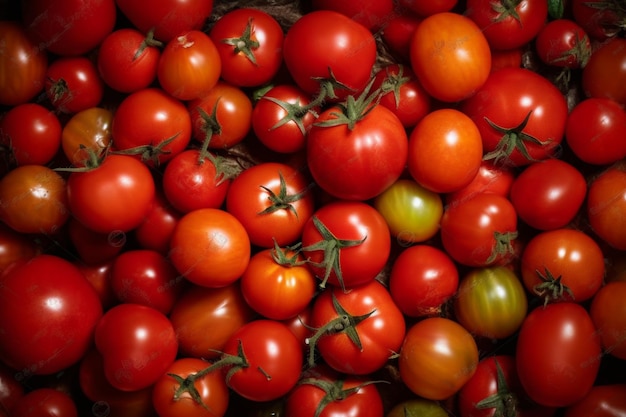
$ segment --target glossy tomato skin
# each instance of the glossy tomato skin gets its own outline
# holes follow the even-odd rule
[[[494,193],[505,197],[509,197],[511,187],[517,174],[514,170],[509,167],[495,165],[490,161],[483,160],[476,175],[469,184],[454,192],[446,194],[444,198],[446,205],[456,205],[463,201],[467,200],[480,193]]]
[[[104,84],[93,61],[83,55],[76,57],[62,57],[55,60],[49,65],[46,72],[45,93],[52,106],[59,112],[72,114],[99,105],[104,95]]]
[[[0,223],[0,275],[11,266],[20,262],[29,260],[41,252],[41,246],[37,241],[29,236],[18,232],[12,229],[4,223]]]
[[[353,0],[342,2],[335,2],[331,0],[312,0],[312,6],[314,10],[332,10],[343,14],[361,24],[374,33],[381,28],[389,17],[393,15],[394,5],[392,1],[388,0]]]
[[[590,392],[580,401],[566,408],[564,415],[566,417],[617,417],[626,413],[626,384],[608,384],[606,385],[597,385],[591,388]]]
[[[540,59],[545,63],[556,67],[573,68],[583,68],[587,63],[592,53],[591,43],[589,37],[582,27],[572,20],[568,19],[557,19],[547,23],[539,32],[535,40],[535,48]]]
[[[624,15],[623,10],[617,9],[613,3],[604,4],[599,0],[573,0],[571,3],[571,10],[573,19],[582,26],[589,36],[600,42],[605,41],[614,37],[621,31],[620,22],[623,22]]]
[[[593,298],[590,307],[590,315],[595,325],[598,330],[604,351],[613,356],[622,359],[626,359],[626,343],[623,338],[624,330],[626,327],[623,298],[626,291],[626,282],[620,281],[609,282],[597,291]]]
[[[410,47],[410,58],[411,66],[421,84],[432,97],[444,102],[456,102],[464,99],[474,94],[488,78],[491,66],[491,54],[488,42],[478,26],[469,18],[460,14],[449,12],[442,12],[426,17],[418,26],[412,36]]]
[[[173,326],[166,316],[154,308],[137,304],[119,304],[106,312],[97,324],[95,331],[95,346],[103,357],[106,378],[111,385],[122,391],[137,391],[148,387],[155,383],[174,361],[177,353],[178,344]]]
[[[81,167],[90,159],[89,152],[92,152],[99,157],[111,146],[112,140],[111,128],[113,119],[113,114],[111,111],[101,107],[94,107],[75,113],[63,126],[61,137],[61,148],[67,160],[71,162],[72,166]]]
[[[49,416],[57,416],[78,417],[78,409],[76,404],[69,394],[57,389],[44,387],[36,389],[25,394],[11,410],[11,415],[24,417]]]
[[[78,362],[90,346],[96,325],[102,314],[102,307],[95,290],[84,278],[76,266],[61,258],[51,255],[41,254],[10,270],[1,277],[0,296],[0,327],[4,336],[0,345],[0,353],[3,362],[17,371],[16,377],[21,381],[33,375],[46,375],[58,372]]]
[[[619,37],[613,37],[593,52],[587,64],[583,70],[582,77],[582,87],[587,97],[598,97],[609,98],[617,102],[622,106],[626,105],[626,39]]]
[[[516,348],[516,366],[520,381],[529,398],[539,404],[552,407],[567,407],[583,399],[591,389],[599,369],[601,354],[601,344],[595,327],[587,311],[577,303],[563,302],[536,308],[530,312],[522,325],[518,336]]]
[[[23,385],[14,378],[15,371],[3,364],[0,364],[0,416],[5,417],[9,417],[9,411],[19,400],[24,394],[25,390]]]
[[[404,10],[403,13],[396,13],[390,17],[381,33],[381,37],[392,54],[397,57],[399,61],[406,63],[410,63],[410,46],[412,35],[423,18],[409,10]]]
[[[182,214],[171,206],[163,194],[162,190],[157,189],[155,199],[151,208],[141,224],[133,230],[133,236],[137,243],[141,248],[154,250],[166,256],[169,251],[170,240],[177,223]]]
[[[591,228],[597,236],[614,249],[622,250],[626,249],[626,235],[623,233],[626,229],[626,219],[622,214],[626,204],[626,170],[619,162],[611,166],[592,179],[589,186],[587,199],[586,212]]]
[[[451,12],[457,4],[457,0],[436,0],[432,1],[420,0],[399,0],[399,5],[410,10],[420,16],[425,17],[442,12]]]

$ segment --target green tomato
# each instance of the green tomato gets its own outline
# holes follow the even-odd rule
[[[436,401],[418,398],[414,399],[406,400],[397,404],[387,413],[386,417],[448,417],[448,414],[444,408]]]

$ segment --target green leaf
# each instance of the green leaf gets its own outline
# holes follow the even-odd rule
[[[548,12],[549,16],[553,19],[559,19],[563,17],[564,11],[564,1],[562,0],[548,0]]]

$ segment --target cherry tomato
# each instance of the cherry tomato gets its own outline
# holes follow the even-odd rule
[[[544,25],[537,35],[535,41],[535,48],[540,59],[545,63],[556,67],[575,68],[581,68],[585,67],[592,53],[591,43],[589,37],[582,27],[572,20],[566,19],[557,19],[551,21]]]
[[[593,386],[588,394],[580,401],[566,408],[564,413],[564,417],[617,417],[626,412],[626,384],[608,384],[606,385],[599,385]]]
[[[142,223],[133,230],[134,237],[140,247],[157,251],[162,254],[167,255],[170,245],[170,240],[176,225],[182,214],[173,208],[166,199],[162,191],[158,189],[152,207],[145,217]]]
[[[399,5],[406,8],[423,17],[426,17],[437,13],[446,12],[450,12],[457,4],[457,0],[399,0]]]
[[[517,174],[512,168],[504,166],[496,166],[490,161],[483,160],[476,175],[469,184],[454,192],[445,194],[445,204],[451,206],[470,199],[476,195],[482,193],[494,193],[505,197],[509,197],[510,190]]]
[[[598,175],[592,179],[588,190],[586,212],[589,223],[594,233],[602,240],[615,249],[626,250],[626,219],[622,214],[626,206],[626,172],[621,164],[617,163]]]
[[[78,411],[77,406],[73,399],[66,393],[56,389],[43,387],[36,389],[27,393],[19,399],[16,405],[12,407],[10,411],[12,416],[27,417],[49,416],[78,417]]]
[[[352,19],[361,24],[373,32],[377,32],[384,25],[386,21],[394,13],[394,2],[390,0],[351,0],[340,2],[329,0],[312,0],[312,6],[314,10],[332,10],[340,13]]]
[[[619,37],[613,37],[593,52],[589,60],[582,73],[582,87],[587,97],[593,97],[608,98],[614,100],[624,107],[626,104],[626,39]]]
[[[604,351],[613,356],[622,359],[626,359],[626,341],[623,336],[626,325],[623,298],[626,291],[626,282],[618,281],[613,282],[609,282],[597,291],[592,300],[590,308],[590,315],[595,325],[598,330]]]
[[[9,411],[19,400],[24,394],[25,390],[23,385],[15,379],[15,371],[3,364],[0,364],[0,416],[5,417],[9,417]]]
[[[49,65],[46,72],[45,93],[52,106],[59,112],[71,114],[97,106],[101,103],[104,95],[104,84],[93,61],[84,56],[76,57],[62,57],[55,60]]]
[[[61,146],[64,154],[74,167],[83,167],[91,158],[90,153],[94,154],[98,157],[102,157],[112,144],[112,136],[111,129],[113,118],[113,113],[109,110],[99,107],[93,107],[76,113],[67,121],[63,127],[61,137]]]
[[[599,0],[572,0],[571,5],[571,10],[573,19],[584,28],[584,29],[590,36],[599,41],[603,41],[613,38],[620,32],[624,18],[624,10],[620,8],[619,2],[606,2]]]

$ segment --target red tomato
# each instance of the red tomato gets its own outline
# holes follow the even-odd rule
[[[381,31],[380,35],[385,44],[389,48],[389,52],[396,56],[400,62],[406,63],[410,62],[410,46],[412,35],[423,18],[409,10],[405,10],[401,13],[397,13],[390,16]],[[423,3],[432,4],[431,0]]]
[[[307,264],[316,276],[322,280],[320,286],[324,287],[326,283],[346,289],[372,281],[385,266],[391,251],[391,241],[388,227],[383,217],[373,207],[362,202],[338,201],[321,206],[305,224],[302,236],[302,252],[308,260]]]
[[[626,209],[626,171],[622,165],[618,164],[610,167],[591,180],[588,191],[586,212],[589,223],[594,233],[610,246],[616,249],[622,250],[626,250],[626,217],[622,215]]]
[[[166,199],[161,190],[157,190],[155,200],[152,207],[144,219],[142,223],[133,230],[134,237],[140,247],[157,251],[166,256],[170,247],[170,240],[177,223],[179,219],[182,215],[172,207]]]
[[[202,97],[212,89],[218,81],[222,69],[220,56],[216,46],[211,38],[205,33],[199,30],[192,30],[186,32],[182,32],[170,40],[162,51],[157,66],[157,78],[161,87],[168,93],[177,99],[186,101]]]
[[[602,45],[592,53],[591,57],[582,72],[582,87],[587,97],[609,98],[617,102],[622,106],[626,106],[626,39],[619,37],[614,37]]]
[[[457,191],[468,185],[477,174],[480,168],[483,154],[483,147],[480,134],[476,125],[470,118],[458,110],[445,108],[432,111],[424,117],[410,133],[408,147],[408,171],[415,181],[431,191],[439,193],[447,193]]]
[[[449,12],[441,12],[426,17],[418,26],[413,34],[410,46],[410,56],[411,66],[425,90],[434,98],[446,102],[455,102],[466,98],[472,95],[482,86],[489,76],[491,65],[491,54],[488,42],[481,30],[474,22],[467,17],[460,14]]]
[[[432,317],[421,320],[409,328],[400,351],[399,362],[399,370],[401,379],[411,391],[422,398],[434,400],[443,400],[450,397],[457,392],[473,375],[479,362],[477,345],[471,334],[455,321],[440,317]]]
[[[9,411],[20,399],[24,394],[24,387],[20,382],[15,379],[15,371],[11,369],[3,364],[0,364],[0,417],[9,417]]]
[[[390,0],[350,0],[339,2],[331,0],[312,0],[312,6],[314,10],[330,10],[338,12],[352,19],[361,24],[373,32],[376,32],[384,26],[386,21],[394,13],[394,2]]]
[[[516,173],[511,167],[499,166],[494,165],[491,161],[487,161],[483,160],[476,175],[469,184],[454,192],[445,195],[445,201],[447,205],[455,205],[471,198],[480,193],[494,193],[508,198]]]
[[[0,344],[0,356],[3,362],[17,371],[16,378],[21,381],[35,375],[47,375],[56,373],[78,362],[90,346],[95,327],[102,314],[102,306],[94,289],[84,278],[80,271],[70,262],[56,256],[41,254],[11,269],[0,278],[0,300],[0,331],[3,335]]]
[[[24,28],[19,23],[3,20],[0,24],[0,37],[5,45],[0,56],[0,101],[0,105],[11,106],[28,102],[44,89],[45,77],[48,62],[46,51],[38,48],[36,43],[29,38]]]
[[[18,232],[12,229],[3,223],[0,223],[0,275],[13,265],[30,259],[37,255],[41,252],[40,244],[30,236]]]
[[[525,49],[522,47],[506,50],[492,50],[492,57],[491,72],[493,72],[503,68],[514,67],[518,68],[522,66],[522,61],[524,50]]]
[[[62,57],[57,59],[50,64],[46,72],[45,93],[52,106],[58,111],[64,113],[76,113],[99,105],[104,95],[104,84],[93,61],[83,56],[76,57]]]
[[[591,301],[590,314],[595,326],[598,330],[604,351],[611,355],[620,359],[626,359],[626,339],[623,337],[626,330],[626,322],[625,305],[623,302],[626,291],[626,282],[621,281],[609,282],[598,290]]]
[[[102,355],[106,379],[114,387],[123,391],[137,391],[148,387],[155,383],[176,359],[178,344],[173,326],[167,317],[154,308],[137,304],[121,304],[112,308],[105,313],[97,324],[95,331],[95,346]]]
[[[564,413],[564,417],[617,417],[626,413],[626,384],[608,384],[606,385],[597,385],[591,388],[590,392],[580,401],[566,408]]]
[[[254,165],[240,173],[232,182],[226,198],[226,210],[237,218],[245,228],[252,244],[264,248],[271,248],[275,245],[284,246],[295,243],[301,236],[306,223],[313,214],[315,200],[305,175],[286,164],[275,162],[268,162]]]
[[[535,41],[535,47],[538,57],[545,63],[556,67],[575,68],[581,68],[585,67],[592,53],[591,43],[589,37],[582,27],[572,20],[566,19],[557,19],[551,21],[544,25],[537,35]]]
[[[536,308],[530,312],[523,323],[518,336],[516,348],[516,366],[521,384],[531,400],[541,405],[552,407],[567,407],[583,399],[589,392],[597,375],[600,363],[601,347],[599,336],[587,311],[577,303],[563,302]]]
[[[72,398],[66,392],[51,388],[39,388],[25,394],[24,396],[20,398],[16,405],[11,408],[10,412],[12,416],[19,417],[59,416],[68,417],[79,417],[77,406]]]
[[[426,17],[438,13],[451,11],[457,5],[457,0],[399,0],[399,5],[407,8],[421,16]]]
[[[392,355],[399,350],[405,335],[406,328],[401,310],[397,307],[388,291],[380,282],[374,280],[369,283],[352,288],[347,292],[338,287],[333,287],[320,293],[315,299],[312,309],[311,325],[317,332],[306,341],[310,348],[309,365],[313,365],[315,347],[325,363],[338,372],[355,375],[366,375],[381,369],[389,360]]]
[[[72,166],[79,167],[85,166],[91,159],[93,154],[101,158],[111,145],[112,139],[111,128],[113,117],[113,113],[105,108],[93,107],[72,115],[70,119],[64,124],[61,136],[61,147],[66,158],[71,162]]]
[[[111,267],[112,261],[104,261],[97,264],[88,264],[84,263],[80,260],[77,260],[72,263],[74,263],[88,282],[94,287],[99,297],[103,310],[107,310],[118,303],[117,297],[114,293],[110,280],[111,274]]]
[[[619,2],[606,2],[602,0],[571,0],[571,10],[574,20],[583,27],[586,32],[592,37],[597,40],[602,41],[615,37],[621,30],[624,19],[624,10],[620,7]]]
[[[259,9],[243,7],[232,10],[221,16],[211,29],[209,34],[217,49],[222,65],[221,78],[227,82],[237,86],[248,87],[260,86],[269,83],[278,72],[282,63],[282,49],[284,37],[282,28],[276,19],[271,15]]]
[[[95,231],[87,227],[72,216],[67,223],[67,236],[77,256],[76,260],[85,265],[95,265],[113,260],[126,246],[128,240],[126,234],[119,232],[104,233]]]

